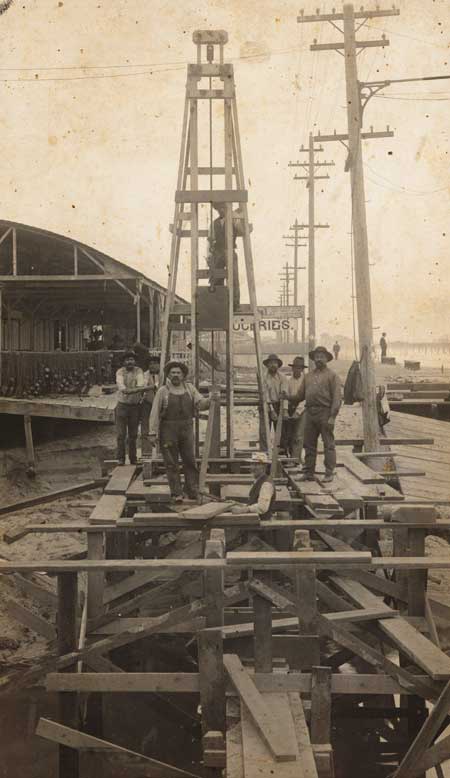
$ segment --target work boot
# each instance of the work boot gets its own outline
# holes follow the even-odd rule
[[[332,472],[328,472],[330,473],[326,473],[322,480],[322,483],[328,483],[332,482],[334,478],[334,473]]]

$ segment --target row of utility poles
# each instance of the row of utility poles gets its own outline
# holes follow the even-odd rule
[[[390,44],[384,35],[379,40],[356,40],[357,32],[372,19],[400,14],[397,9],[354,10],[353,4],[344,3],[343,12],[337,13],[334,8],[331,13],[307,15],[301,12],[297,23],[309,23],[326,22],[343,34],[343,40],[330,43],[314,43],[309,47],[313,51],[334,51],[344,57],[345,69],[348,132],[328,135],[310,133],[308,148],[301,147],[300,152],[309,154],[306,160],[288,163],[290,167],[302,168],[303,175],[296,175],[294,179],[305,181],[308,192],[308,224],[300,224],[297,218],[289,230],[294,234],[282,237],[293,241],[287,245],[294,247],[294,265],[290,268],[287,263],[282,274],[285,287],[284,301],[289,303],[289,284],[292,279],[294,283],[293,303],[298,305],[298,249],[304,246],[301,230],[307,230],[308,259],[308,340],[310,349],[316,345],[316,265],[315,234],[317,229],[328,228],[327,224],[316,223],[315,212],[315,181],[329,177],[328,173],[322,174],[321,169],[331,166],[332,162],[318,162],[315,156],[324,150],[322,144],[329,142],[340,142],[348,152],[344,170],[350,173],[354,259],[355,289],[357,308],[360,362],[364,388],[363,417],[364,443],[365,451],[376,452],[379,447],[379,429],[376,396],[376,381],[372,347],[373,343],[373,329],[366,210],[362,148],[362,139],[393,137],[393,132],[388,128],[382,131],[362,132],[364,108],[372,95],[392,82],[359,82],[357,67],[357,56],[368,47],[385,47]]]

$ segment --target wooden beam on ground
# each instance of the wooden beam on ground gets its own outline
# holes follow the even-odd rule
[[[56,639],[56,631],[54,626],[49,622],[13,599],[6,600],[6,610],[9,615],[25,627],[45,637],[47,641],[52,641]]]
[[[46,690],[53,692],[69,692],[73,691],[89,693],[93,692],[112,693],[146,693],[150,692],[165,693],[199,693],[201,684],[199,673],[157,673],[95,672],[93,673],[72,674],[62,673],[49,673],[46,678]]]
[[[49,503],[68,496],[81,493],[87,491],[101,488],[106,484],[106,479],[97,479],[73,486],[68,487],[35,497],[19,501],[6,505],[0,506],[0,515],[6,515],[12,513],[16,513],[22,510],[42,504]]]
[[[234,686],[263,739],[269,748],[276,762],[295,761],[297,755],[290,738],[286,738],[286,731],[283,727],[283,722],[275,719],[271,708],[268,707],[237,655],[224,654],[224,666]]]
[[[137,758],[143,761],[151,770],[152,778],[197,778],[193,774],[170,765],[161,762],[106,741],[78,731],[74,728],[70,728],[44,718],[40,718],[35,734],[59,744],[78,757],[78,751],[111,751]],[[61,778],[69,778],[69,773],[60,773]]]

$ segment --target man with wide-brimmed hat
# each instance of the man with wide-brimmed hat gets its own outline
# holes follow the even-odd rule
[[[144,374],[142,370],[136,363],[136,355],[134,351],[126,351],[123,357],[123,366],[116,371],[116,381],[118,392],[118,402],[115,410],[117,442],[117,457],[119,465],[125,464],[126,448],[126,439],[128,435],[128,451],[130,464],[135,464],[137,460],[136,444],[140,415],[140,406],[145,389]]]
[[[303,480],[314,480],[314,475],[316,463],[318,437],[322,438],[324,447],[325,475],[324,482],[332,482],[336,465],[336,457],[334,437],[334,429],[335,421],[341,405],[341,382],[336,373],[328,368],[327,363],[333,360],[333,356],[324,346],[318,346],[309,353],[310,360],[314,362],[315,368],[304,376],[304,381],[296,398],[298,402],[305,400],[305,423],[304,436],[305,462]]]
[[[278,418],[279,413],[282,413],[282,400],[288,395],[288,383],[287,378],[284,374],[280,372],[283,362],[277,354],[271,354],[263,361],[263,365],[268,369],[263,379],[263,401],[267,406],[270,427],[275,426]],[[260,440],[261,448],[267,449],[268,443],[265,432],[264,421],[264,412],[262,407],[260,407],[260,422],[259,426],[260,432]],[[284,438],[283,431],[279,447],[284,448]]]
[[[251,468],[254,480],[248,495],[247,505],[237,505],[232,508],[233,513],[249,512],[250,513],[257,513],[261,519],[269,519],[272,515],[275,506],[276,492],[274,484],[270,474],[270,460],[266,452],[253,452],[251,459]]]
[[[183,498],[179,468],[179,457],[181,457],[185,481],[185,491],[188,498],[195,500],[198,496],[198,480],[199,476],[194,449],[193,417],[197,411],[209,408],[211,398],[203,398],[194,385],[186,380],[188,373],[187,365],[177,360],[170,360],[165,367],[165,383],[156,391],[150,416],[150,440],[153,445],[158,438],[163,457],[172,498],[176,502],[182,502]]]
[[[296,356],[289,365],[292,369],[292,374],[288,381],[288,416],[284,423],[286,431],[285,438],[286,448],[288,455],[301,461],[303,445],[304,423],[305,419],[304,412],[304,403],[295,400],[299,393],[304,380],[305,362],[303,356]]]

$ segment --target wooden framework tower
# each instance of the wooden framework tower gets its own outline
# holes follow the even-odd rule
[[[235,291],[238,281],[235,276],[237,269],[234,246],[237,235],[242,238],[246,274],[253,325],[259,390],[262,397],[262,354],[247,204],[248,194],[245,188],[236,99],[233,65],[224,62],[224,46],[229,39],[226,31],[194,31],[193,40],[197,47],[197,63],[188,65],[186,93],[172,233],[167,296],[162,330],[161,375],[170,351],[171,332],[179,323],[179,317],[190,317],[192,369],[195,384],[199,379],[199,335],[209,331],[213,345],[215,332],[225,333],[226,363],[227,454],[232,457],[234,449],[233,419],[234,407],[233,362],[233,315],[240,311]],[[188,307],[174,304],[180,259],[181,240],[188,237],[190,244],[191,302]],[[225,237],[225,260],[220,267],[206,266],[208,240],[211,249],[214,238],[213,209],[216,205],[220,207]],[[267,410],[262,402],[265,416],[266,439],[269,440]],[[209,153],[209,158],[204,165],[200,157]],[[213,151],[220,161],[213,160]],[[234,203],[239,209],[232,212]],[[205,267],[200,266],[205,257]]]

